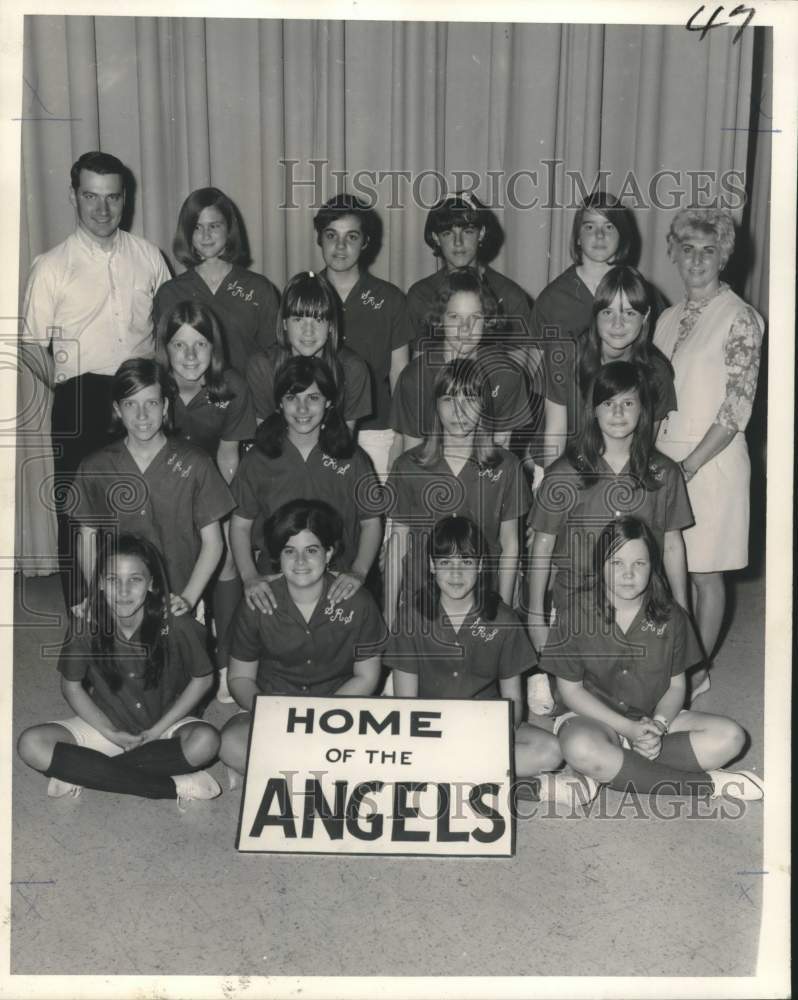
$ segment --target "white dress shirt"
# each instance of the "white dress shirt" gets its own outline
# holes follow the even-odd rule
[[[35,259],[28,279],[23,308],[22,340],[47,347],[52,343],[56,385],[76,376],[89,373],[113,375],[125,359],[151,354],[153,350],[152,302],[156,289],[170,277],[158,247],[144,239],[118,229],[110,249],[104,250],[79,228],[63,242]]]

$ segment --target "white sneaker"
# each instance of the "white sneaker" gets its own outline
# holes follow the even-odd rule
[[[554,699],[552,695],[549,678],[547,674],[539,672],[532,675],[528,680],[527,697],[528,707],[533,714],[541,716],[550,715],[554,708]]]
[[[579,774],[569,769],[554,773],[547,773],[539,775],[540,785],[540,801],[551,801],[564,806],[587,805],[595,798],[598,790],[598,783],[593,779],[585,775]]]
[[[82,793],[82,786],[69,783],[53,777],[49,779],[47,794],[50,797],[57,798],[66,796],[77,797]]]
[[[227,680],[228,670],[226,667],[219,670],[219,684],[216,696],[217,701],[224,704],[234,703],[235,699],[230,693]]]
[[[707,772],[713,781],[714,787],[712,798],[723,796],[734,798],[746,801],[758,801],[764,798],[764,781],[749,770],[735,770],[715,769]]]
[[[180,812],[185,812],[188,801],[199,800],[208,800],[217,797],[221,794],[221,788],[215,778],[206,771],[202,770],[186,774],[172,776],[177,792],[177,807]]]

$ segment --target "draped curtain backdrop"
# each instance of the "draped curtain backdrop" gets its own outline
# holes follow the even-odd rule
[[[281,285],[298,270],[321,265],[311,222],[313,204],[353,185],[359,172],[395,172],[380,182],[360,174],[361,189],[373,192],[384,227],[383,245],[372,271],[404,288],[435,268],[422,236],[426,210],[440,192],[436,171],[453,187],[455,170],[497,212],[506,240],[493,265],[519,282],[533,297],[567,265],[574,190],[564,171],[576,172],[589,190],[598,171],[609,171],[602,185],[633,207],[642,240],[641,269],[672,301],[680,296],[681,286],[664,252],[671,211],[649,207],[652,177],[667,169],[658,189],[666,205],[677,207],[694,200],[687,171],[741,172],[749,203],[734,214],[743,227],[744,254],[735,272],[736,289],[766,315],[770,135],[748,131],[768,126],[771,29],[748,30],[732,45],[733,29],[711,31],[703,41],[680,27],[28,16],[25,27],[20,274],[24,276],[33,256],[63,240],[75,225],[67,196],[69,166],[86,149],[111,151],[130,167],[137,181],[131,230],[160,245],[169,258],[179,206],[191,190],[212,183],[235,200],[246,223],[254,267]],[[704,192],[717,193],[717,181],[703,179]]]

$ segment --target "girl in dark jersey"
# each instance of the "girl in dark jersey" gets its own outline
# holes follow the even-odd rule
[[[86,620],[75,619],[60,654],[61,692],[75,716],[25,729],[17,746],[23,761],[49,778],[49,796],[79,795],[83,787],[150,798],[177,799],[180,809],[187,800],[212,798],[221,793],[217,781],[201,768],[213,761],[219,748],[219,735],[212,726],[190,715],[212,686],[212,666],[206,654],[203,628],[189,616],[176,617],[171,613],[169,589],[161,557],[156,548],[140,536],[124,534],[114,541],[109,533],[110,542],[101,554],[92,583]]]

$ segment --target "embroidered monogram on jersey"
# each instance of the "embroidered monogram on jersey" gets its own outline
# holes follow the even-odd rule
[[[344,465],[339,465],[338,461],[331,456],[323,455],[322,458],[322,463],[324,467],[331,468],[339,475],[343,476],[349,470],[351,463],[347,463]]]
[[[490,628],[480,624],[482,620],[479,615],[470,626],[471,635],[475,638],[480,638],[487,642],[492,641],[498,633],[498,628]]]
[[[172,471],[178,474],[183,478],[187,478],[190,474],[192,467],[191,463],[185,467],[176,454],[172,454],[167,461],[167,465],[172,469]]]
[[[354,615],[354,610],[350,609],[349,613],[345,615],[343,608],[337,607],[331,602],[323,610],[323,614],[329,618],[331,622],[340,622],[343,624],[348,624],[352,622]]]
[[[385,302],[384,298],[377,301],[369,288],[360,294],[361,303],[365,306],[369,306],[375,310],[380,310]]]

